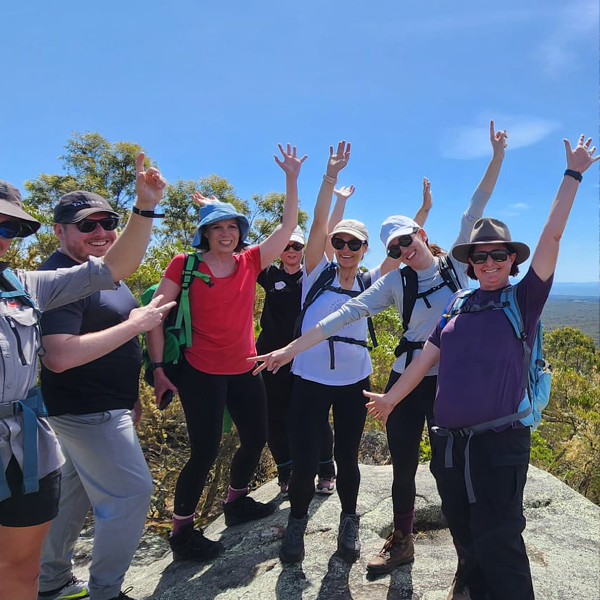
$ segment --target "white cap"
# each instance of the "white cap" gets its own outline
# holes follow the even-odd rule
[[[293,231],[290,237],[290,242],[298,242],[304,245],[305,245],[305,238],[304,233],[300,226],[296,226],[296,227]]]
[[[412,218],[400,215],[395,215],[387,218],[382,224],[380,234],[380,238],[387,251],[391,241],[400,236],[413,233],[421,228]]]

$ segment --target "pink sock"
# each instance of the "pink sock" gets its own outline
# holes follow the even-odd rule
[[[173,525],[172,536],[177,535],[181,529],[185,526],[193,523],[195,514],[183,517],[173,514],[172,521]]]
[[[394,513],[394,530],[401,530],[403,537],[413,532],[414,512],[414,507],[412,510],[405,513]]]
[[[248,493],[248,487],[240,489],[235,489],[228,485],[228,492],[226,502],[227,503],[231,502]]]

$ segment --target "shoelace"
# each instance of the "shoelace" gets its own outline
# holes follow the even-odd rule
[[[394,544],[394,539],[393,532],[386,540],[381,551],[380,550],[379,556],[385,557],[385,554],[390,554],[390,551]],[[398,546],[403,547],[405,543],[404,538],[403,541]]]

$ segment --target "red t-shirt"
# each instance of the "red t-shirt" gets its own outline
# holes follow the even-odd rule
[[[199,271],[211,276],[212,287],[198,278],[191,284],[189,295],[192,326],[192,346],[184,350],[188,362],[199,371],[212,374],[238,374],[248,372],[253,366],[244,359],[256,354],[254,336],[253,310],[254,306],[256,280],[261,270],[260,250],[258,246],[254,246],[234,256],[237,266],[232,274],[223,278],[216,278],[204,261],[199,264]],[[180,286],[185,254],[179,254],[173,258],[163,275]]]

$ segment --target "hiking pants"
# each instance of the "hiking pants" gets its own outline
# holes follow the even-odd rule
[[[267,396],[268,414],[268,444],[274,459],[277,465],[283,465],[291,462],[291,456],[289,434],[289,418],[291,398],[294,378],[290,370],[290,365],[284,365],[275,373],[264,370],[262,374]],[[333,433],[328,419],[323,429],[320,459],[321,464],[332,461],[333,456]]]
[[[350,514],[356,513],[357,498],[360,482],[360,474],[358,464],[358,451],[366,416],[366,399],[361,391],[370,389],[369,379],[366,378],[354,384],[342,386],[330,386],[306,380],[295,375],[290,414],[290,433],[293,468],[289,494],[292,517],[301,518],[307,514],[309,505],[315,493],[315,480],[318,470],[323,427],[328,420],[329,412],[332,406],[335,433],[334,454],[337,466],[337,489],[343,512]]]
[[[419,460],[419,452],[425,419],[429,429],[432,425],[433,413],[433,407],[436,391],[437,376],[429,376],[424,378],[410,394],[396,406],[389,416],[386,425],[388,444],[392,460],[393,470],[392,496],[394,515],[405,514],[414,510],[416,490],[415,485],[415,478]],[[386,393],[402,376],[398,372],[392,371],[385,389]]]
[[[152,478],[140,447],[129,410],[120,409],[84,415],[68,414],[49,418],[49,422],[56,433],[66,460],[62,468],[62,481],[59,514],[53,521],[43,547],[40,577],[40,591],[47,591],[66,584],[72,573],[72,561],[75,544],[91,505],[94,513],[94,541],[89,576],[90,600],[106,600],[117,596],[143,531],[153,488]]]
[[[523,494],[528,466],[530,446],[530,428],[508,429],[499,432],[489,431],[472,437],[470,444],[470,472],[477,502],[469,504],[466,491],[464,474],[467,437],[455,437],[453,441],[453,467],[445,468],[445,449],[448,438],[433,434],[431,467],[442,501],[442,510],[447,519],[459,557],[465,564],[465,576],[470,588],[472,600],[532,600],[534,596],[529,564],[522,535],[525,525],[523,510]]]
[[[226,406],[239,435],[240,445],[233,457],[231,465],[230,484],[235,489],[243,489],[248,485],[260,459],[261,453],[267,439],[267,422],[266,399],[262,376],[253,376],[251,371],[242,374],[226,375],[207,374],[199,371],[184,361],[178,379],[178,389],[186,420],[190,445],[190,456],[179,476],[175,490],[174,513],[181,516],[193,515],[203,491],[207,476],[218,455],[222,432],[224,410]]]

